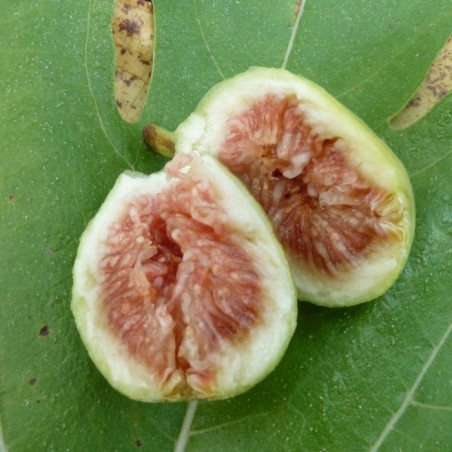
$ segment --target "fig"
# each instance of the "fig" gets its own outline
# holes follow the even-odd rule
[[[296,325],[297,299],[291,273],[282,248],[265,213],[241,182],[211,156],[179,154],[159,172],[148,175],[132,172],[123,173],[82,235],[73,270],[73,294],[71,306],[78,330],[92,360],[113,387],[133,399],[152,402],[169,400],[220,399],[234,396],[250,388],[271,372],[284,354]]]
[[[405,265],[414,235],[415,213],[411,186],[405,167],[387,145],[372,132],[369,127],[318,85],[283,69],[253,68],[220,83],[208,92],[191,115],[172,134],[176,152],[207,154],[214,156],[245,184],[270,218],[276,234],[286,251],[300,299],[326,306],[348,306],[372,300],[387,291],[395,281]]]

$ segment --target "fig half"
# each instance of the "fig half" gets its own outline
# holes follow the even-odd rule
[[[233,396],[250,388],[272,371],[283,355],[296,326],[296,292],[284,253],[265,214],[240,181],[212,157],[178,154],[162,171],[148,176],[131,172],[122,174],[82,236],[73,270],[73,290],[72,309],[80,335],[93,361],[112,386],[130,398],[145,401],[197,399],[220,399]]]
[[[384,293],[394,282],[406,263],[414,233],[415,215],[411,185],[405,168],[396,156],[365,124],[318,85],[282,69],[254,68],[222,82],[209,91],[192,114],[177,129],[174,135],[176,152],[212,154],[245,184],[267,213],[286,252],[294,277],[300,299],[327,306],[346,306],[368,301]]]

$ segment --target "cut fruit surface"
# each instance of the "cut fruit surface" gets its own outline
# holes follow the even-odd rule
[[[408,256],[414,233],[414,205],[410,182],[404,167],[391,150],[359,119],[316,84],[281,69],[253,68],[216,86],[206,95],[197,108],[175,131],[176,152],[194,152],[213,155],[242,180],[267,213],[284,248],[291,266],[300,299],[328,306],[346,306],[368,301],[384,293],[394,282],[403,268]]]
[[[238,180],[212,158],[180,154],[167,165],[164,171],[147,176],[131,172],[121,175],[102,206],[83,234],[75,263],[72,309],[82,338],[95,364],[114,387],[131,398],[148,401],[176,400],[200,398],[215,399],[229,397],[244,391],[265,377],[279,362],[294,331],[296,320],[296,296],[290,272],[282,250],[263,211]]]

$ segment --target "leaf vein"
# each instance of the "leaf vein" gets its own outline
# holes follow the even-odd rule
[[[410,389],[408,390],[402,403],[398,409],[391,418],[384,428],[380,436],[370,449],[370,452],[377,452],[398,421],[405,412],[409,405],[413,403],[413,397],[421,382],[448,338],[448,337],[452,330],[452,322],[446,330],[445,334],[441,338],[437,345],[435,346]]]
[[[437,411],[452,411],[452,407],[448,406],[445,406],[430,404],[425,403],[416,401],[417,400],[412,400],[411,404],[418,407],[423,408],[430,410]]]
[[[281,68],[285,69],[287,67],[288,61],[292,52],[295,41],[299,28],[302,16],[304,12],[306,3],[307,0],[300,0],[299,9],[298,9],[296,18],[288,44],[284,55],[282,64]]]
[[[198,10],[198,4],[197,0],[194,0],[194,3],[196,19],[200,33],[201,36],[205,46],[212,61],[212,62],[220,76],[224,79],[226,78],[220,67],[208,42],[205,35],[199,15]]]
[[[412,179],[423,173],[428,170],[435,166],[447,158],[452,154],[452,150],[451,150],[431,163],[423,168],[420,169],[411,174],[410,177]]]
[[[185,415],[181,428],[179,435],[175,443],[174,452],[184,452],[189,439],[192,434],[191,429],[192,424],[198,405],[198,401],[190,401],[187,405],[187,409]]]
[[[91,0],[88,7],[87,24],[87,28],[86,37],[84,45],[84,66],[88,89],[88,90],[93,102],[96,114],[101,130],[105,137],[117,156],[121,158],[125,162],[129,168],[133,170],[134,166],[123,156],[115,146],[108,134],[106,130],[104,122],[100,113],[99,107],[95,96],[89,72],[88,55],[89,43],[91,28],[91,12],[93,0]]]
[[[214,426],[209,427],[202,429],[192,430],[191,434],[194,435],[205,434],[203,433],[209,432],[235,424],[255,418],[265,417],[271,414],[275,414],[274,413],[279,410],[271,410],[246,416],[226,422],[221,423]]]
[[[1,419],[1,415],[0,418],[0,452],[7,452],[8,450],[4,440],[3,429],[3,425]]]

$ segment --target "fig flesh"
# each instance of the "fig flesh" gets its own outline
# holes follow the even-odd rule
[[[131,172],[122,174],[82,236],[73,270],[73,295],[71,307],[82,339],[93,361],[112,386],[130,398],[145,401],[200,399],[219,399],[233,396],[253,386],[274,369],[285,351],[296,325],[296,292],[284,253],[265,214],[240,181],[211,157],[179,154],[160,172],[148,176]]]
[[[348,306],[372,300],[387,291],[395,281],[406,263],[414,234],[414,205],[411,185],[404,166],[390,149],[357,117],[315,83],[282,69],[253,68],[220,83],[209,91],[192,114],[179,126],[174,134],[176,152],[212,154],[243,182],[267,213],[286,252],[300,299],[326,306]]]

